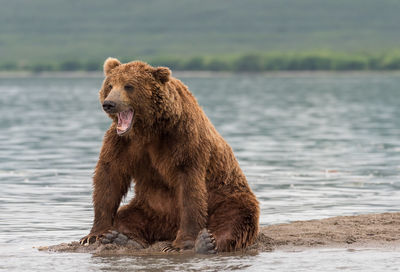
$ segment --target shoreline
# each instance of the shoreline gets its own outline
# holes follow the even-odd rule
[[[340,216],[317,220],[299,221],[288,223],[260,227],[260,233],[255,243],[243,251],[243,253],[255,253],[277,251],[301,251],[313,249],[328,248],[339,248],[351,250],[363,248],[389,249],[396,250],[400,248],[400,212],[395,212],[391,213],[369,214],[350,216]],[[165,246],[165,242],[158,242],[145,249],[139,249],[130,247],[114,245],[104,245],[97,242],[88,246],[82,246],[76,241],[69,243],[64,243],[57,245],[37,247],[39,251],[66,253],[90,253],[96,255],[118,256],[119,255],[160,255],[181,254],[183,253],[164,253],[160,250]],[[192,250],[184,253],[185,254],[193,254]],[[222,253],[225,254],[236,254],[234,253]]]
[[[343,248],[347,249],[366,248],[400,248],[400,212],[394,212],[392,213],[367,214],[348,216],[338,216],[319,220],[297,221],[289,223],[267,226],[262,228],[261,234],[273,239],[274,249],[289,251],[316,248]]]

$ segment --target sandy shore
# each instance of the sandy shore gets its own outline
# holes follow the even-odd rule
[[[248,252],[260,252],[276,250],[294,251],[320,247],[331,248],[400,248],[400,212],[396,213],[373,214],[352,216],[342,216],[319,220],[302,221],[298,221],[286,224],[281,224],[262,227],[256,243],[247,249]],[[40,251],[63,252],[92,253],[98,255],[130,255],[167,254],[160,251],[165,245],[165,243],[157,243],[146,249],[139,249],[132,247],[112,245],[103,245],[97,242],[89,246],[82,246],[77,242],[73,242],[50,246],[38,247]],[[178,253],[167,253],[170,254],[180,254]]]

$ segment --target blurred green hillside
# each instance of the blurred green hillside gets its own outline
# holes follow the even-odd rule
[[[353,70],[374,69],[379,70],[400,69],[400,1],[394,0],[151,0],[144,1],[120,0],[113,1],[107,0],[0,0],[0,70],[98,70],[106,57],[113,56],[126,60],[141,59],[159,65],[168,65],[175,69],[256,71],[265,70]]]

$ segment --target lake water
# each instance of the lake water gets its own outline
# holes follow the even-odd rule
[[[350,74],[305,74],[190,76],[180,77],[193,93],[218,130],[232,146],[251,186],[261,203],[261,225],[345,215],[400,211],[400,74]],[[90,231],[93,213],[91,203],[91,178],[105,131],[111,122],[101,110],[98,100],[98,91],[102,82],[102,77],[68,78],[46,77],[0,78],[0,270],[9,271],[126,271],[130,270],[165,271],[197,270],[202,271],[244,270],[249,271],[275,270],[280,271],[334,271],[341,270],[380,271],[396,271],[400,265],[400,252],[377,249],[349,250],[341,249],[318,249],[299,252],[286,252],[278,251],[253,255],[232,254],[207,257],[95,257],[88,254],[53,254],[38,252],[33,246],[50,245],[79,239]]]

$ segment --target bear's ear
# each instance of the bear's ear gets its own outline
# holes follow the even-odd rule
[[[108,76],[111,71],[112,70],[116,67],[120,65],[121,65],[121,63],[118,59],[109,57],[109,59],[108,57],[104,63],[104,72],[105,76]]]
[[[153,72],[153,77],[154,75],[155,79],[159,81],[163,84],[169,81],[169,76],[170,78],[171,73],[170,69],[166,67],[156,67]]]

